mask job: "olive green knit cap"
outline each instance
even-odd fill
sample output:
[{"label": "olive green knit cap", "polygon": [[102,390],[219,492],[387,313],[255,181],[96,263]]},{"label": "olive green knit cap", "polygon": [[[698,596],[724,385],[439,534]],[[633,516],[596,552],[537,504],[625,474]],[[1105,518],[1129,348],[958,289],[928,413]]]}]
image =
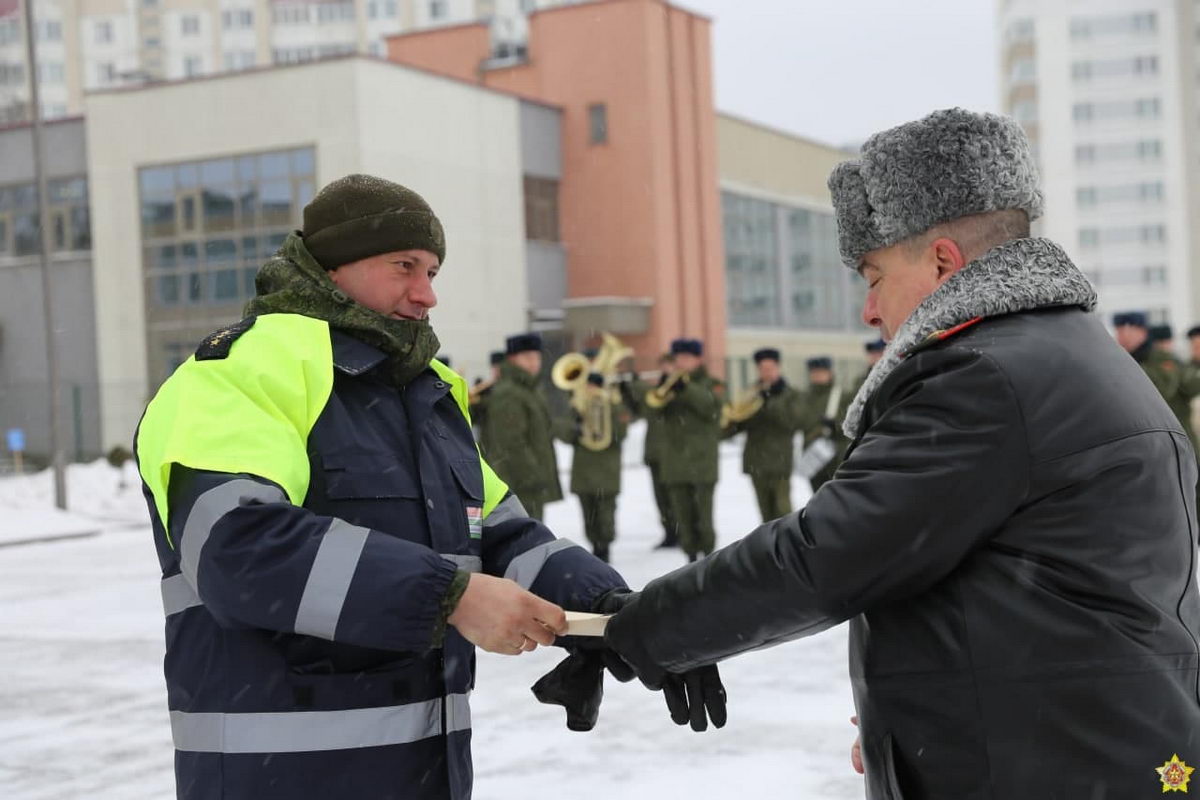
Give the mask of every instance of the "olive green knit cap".
[{"label": "olive green knit cap", "polygon": [[384,253],[418,249],[434,253],[442,263],[445,257],[445,238],[441,223],[423,198],[415,192],[399,184],[369,175],[353,174],[334,181],[323,188],[303,210],[303,238],[308,251],[324,269],[331,270],[348,263]]}]

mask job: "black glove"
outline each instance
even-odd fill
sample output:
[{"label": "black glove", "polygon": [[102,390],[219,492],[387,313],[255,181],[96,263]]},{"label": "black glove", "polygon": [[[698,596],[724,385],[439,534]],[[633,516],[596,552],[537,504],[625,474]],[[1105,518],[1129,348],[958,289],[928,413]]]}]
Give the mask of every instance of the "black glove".
[{"label": "black glove", "polygon": [[[618,648],[614,641],[612,625],[618,622],[614,617],[604,638],[605,644],[625,662],[643,683],[651,690],[662,690],[672,719],[678,725],[690,724],[693,730],[699,732],[706,730],[709,718],[717,728],[723,727],[727,720],[726,695],[716,664],[699,667],[683,673],[671,673],[646,658],[637,658]],[[600,599],[595,610],[599,613],[620,615],[621,609],[637,603],[638,593],[618,590],[609,593]]]},{"label": "black glove", "polygon": [[[596,724],[603,695],[603,674],[606,667],[618,681],[627,682],[635,677],[633,669],[627,664],[598,637],[565,637],[561,642],[568,643],[568,656],[533,685],[532,691],[539,702],[563,706],[567,714],[567,727],[574,731],[590,731]],[[627,590],[614,590],[599,599],[592,609],[596,613],[613,613],[600,610],[607,597],[620,591],[627,594]]]}]

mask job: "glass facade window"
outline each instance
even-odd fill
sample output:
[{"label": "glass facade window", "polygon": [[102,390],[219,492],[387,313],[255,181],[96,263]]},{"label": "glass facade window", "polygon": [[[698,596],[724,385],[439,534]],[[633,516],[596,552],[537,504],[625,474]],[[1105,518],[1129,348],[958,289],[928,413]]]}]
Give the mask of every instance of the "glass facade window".
[{"label": "glass facade window", "polygon": [[240,306],[254,294],[254,274],[261,264],[300,223],[301,210],[311,199],[315,189],[315,157],[311,147],[139,169],[143,256],[149,312],[180,306]]},{"label": "glass facade window", "polygon": [[757,327],[773,327],[782,325],[782,308],[779,275],[779,236],[776,206],[770,202],[726,192],[722,198],[726,267],[728,314],[730,325]]},{"label": "glass facade window", "polygon": [[858,280],[842,264],[838,254],[836,224],[832,214],[799,209],[791,209],[786,212],[785,239],[789,284],[789,327],[813,328],[831,330],[844,330],[849,328],[847,315],[851,303],[849,279]]},{"label": "glass facade window", "polygon": [[[52,252],[86,251],[91,249],[90,228],[86,178],[51,179],[47,183]],[[0,257],[15,257],[38,255],[41,249],[37,187],[34,183],[0,186]]]},{"label": "glass facade window", "polygon": [[859,332],[865,330],[858,316],[867,290],[864,281],[840,263],[835,220],[831,211],[806,209],[725,191],[721,194],[725,244],[728,317],[732,326]]}]

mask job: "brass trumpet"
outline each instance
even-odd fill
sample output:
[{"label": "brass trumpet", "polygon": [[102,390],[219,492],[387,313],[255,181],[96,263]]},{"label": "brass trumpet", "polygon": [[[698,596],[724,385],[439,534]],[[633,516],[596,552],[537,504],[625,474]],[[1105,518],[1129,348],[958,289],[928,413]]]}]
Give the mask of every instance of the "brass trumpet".
[{"label": "brass trumpet", "polygon": [[722,428],[726,428],[734,424],[744,422],[752,418],[763,408],[765,401],[762,395],[758,383],[743,392],[733,401],[722,406],[720,424]]},{"label": "brass trumpet", "polygon": [[[580,414],[582,421],[579,444],[589,450],[598,451],[607,449],[612,444],[613,430],[613,407],[620,402],[620,397],[614,386],[619,363],[633,354],[632,349],[625,346],[612,334],[606,332],[602,334],[603,343],[595,358],[591,360],[581,353],[575,352],[565,354],[556,361],[551,371],[551,380],[557,388],[572,393],[571,406]],[[604,379],[602,386],[594,386],[587,381],[590,373],[599,373]]]},{"label": "brass trumpet", "polygon": [[690,379],[689,373],[683,370],[673,370],[660,385],[650,390],[645,397],[645,404],[653,409],[660,409],[666,406],[674,399],[676,387],[681,384],[686,384]]}]

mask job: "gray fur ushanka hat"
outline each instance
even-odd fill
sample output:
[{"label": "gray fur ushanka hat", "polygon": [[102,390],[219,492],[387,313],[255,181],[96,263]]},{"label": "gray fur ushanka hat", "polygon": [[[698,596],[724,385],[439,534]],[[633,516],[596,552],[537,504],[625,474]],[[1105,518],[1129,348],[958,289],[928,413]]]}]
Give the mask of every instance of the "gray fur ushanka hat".
[{"label": "gray fur ushanka hat", "polygon": [[1031,221],[1041,216],[1044,205],[1035,162],[1025,133],[1012,118],[954,108],[935,112],[926,117],[873,135],[863,146],[859,158],[840,163],[832,172],[828,182],[836,214],[841,257],[848,268],[857,269],[865,252],[895,244],[945,222],[965,216],[999,210],[1018,209],[1026,211]]}]

